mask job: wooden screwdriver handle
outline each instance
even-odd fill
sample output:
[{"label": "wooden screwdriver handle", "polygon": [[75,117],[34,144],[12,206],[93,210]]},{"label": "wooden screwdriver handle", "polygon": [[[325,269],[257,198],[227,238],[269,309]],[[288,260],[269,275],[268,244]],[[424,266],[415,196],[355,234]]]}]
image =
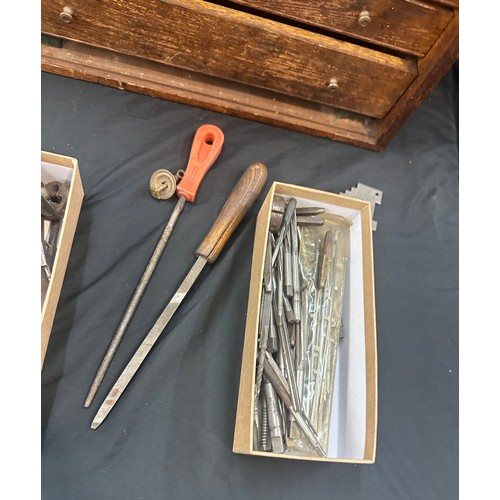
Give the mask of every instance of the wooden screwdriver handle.
[{"label": "wooden screwdriver handle", "polygon": [[229,196],[213,226],[196,251],[196,255],[200,257],[204,257],[209,263],[213,263],[217,258],[225,244],[240,222],[253,204],[265,185],[268,175],[266,166],[262,163],[253,163],[246,170]]}]

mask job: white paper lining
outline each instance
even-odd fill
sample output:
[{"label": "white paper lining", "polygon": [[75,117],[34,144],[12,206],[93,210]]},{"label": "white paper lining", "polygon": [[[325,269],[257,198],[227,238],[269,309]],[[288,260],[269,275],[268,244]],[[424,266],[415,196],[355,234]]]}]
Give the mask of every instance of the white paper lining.
[{"label": "white paper lining", "polygon": [[351,222],[349,251],[345,285],[343,314],[342,318],[344,334],[344,338],[340,340],[335,379],[327,457],[332,458],[362,460],[364,456],[366,433],[366,365],[364,309],[361,211],[349,208],[296,197],[298,207],[315,205],[324,208],[327,212],[343,216]]}]

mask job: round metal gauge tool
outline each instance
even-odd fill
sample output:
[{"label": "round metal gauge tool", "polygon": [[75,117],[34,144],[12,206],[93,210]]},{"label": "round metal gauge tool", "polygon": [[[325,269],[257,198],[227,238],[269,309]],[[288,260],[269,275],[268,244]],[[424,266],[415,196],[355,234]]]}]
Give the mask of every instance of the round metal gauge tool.
[{"label": "round metal gauge tool", "polygon": [[150,192],[152,196],[156,199],[160,200],[164,200],[168,199],[174,195],[176,191],[177,181],[175,175],[169,171],[164,169],[159,169],[153,173],[150,179]]}]

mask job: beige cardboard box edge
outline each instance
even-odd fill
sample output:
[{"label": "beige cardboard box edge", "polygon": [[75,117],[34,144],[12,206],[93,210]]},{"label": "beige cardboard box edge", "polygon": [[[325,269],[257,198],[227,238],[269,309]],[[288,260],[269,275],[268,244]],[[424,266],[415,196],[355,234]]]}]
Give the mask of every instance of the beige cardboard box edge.
[{"label": "beige cardboard box edge", "polygon": [[53,323],[64,278],[83,199],[84,193],[77,160],[76,158],[61,155],[44,151],[41,151],[41,161],[74,169],[73,170],[67,205],[61,228],[59,243],[52,271],[52,275],[42,310],[41,315],[41,367],[43,365],[51,333]]},{"label": "beige cardboard box edge", "polygon": [[[368,202],[335,194],[278,182],[274,182],[257,216],[252,263],[246,323],[233,445],[233,452],[244,454],[269,457],[316,461],[371,464],[375,462],[377,433],[377,412],[378,398],[377,375],[377,352],[374,283],[371,207]],[[312,201],[325,202],[359,210],[361,216],[363,276],[363,287],[365,327],[366,387],[366,421],[364,457],[359,459],[311,457],[257,451],[253,451],[253,402],[258,324],[267,233],[271,212],[271,203],[276,191],[287,196],[308,198]]]}]

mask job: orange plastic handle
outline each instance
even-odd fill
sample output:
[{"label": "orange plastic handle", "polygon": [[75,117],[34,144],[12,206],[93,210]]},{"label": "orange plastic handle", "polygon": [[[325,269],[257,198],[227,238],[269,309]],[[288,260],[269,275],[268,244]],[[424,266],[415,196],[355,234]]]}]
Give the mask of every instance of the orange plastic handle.
[{"label": "orange plastic handle", "polygon": [[192,202],[195,200],[196,193],[203,178],[220,154],[224,140],[224,133],[215,125],[208,124],[200,127],[197,131],[194,138],[187,167],[181,181],[177,186],[176,191],[177,196],[186,198],[187,201]]}]

